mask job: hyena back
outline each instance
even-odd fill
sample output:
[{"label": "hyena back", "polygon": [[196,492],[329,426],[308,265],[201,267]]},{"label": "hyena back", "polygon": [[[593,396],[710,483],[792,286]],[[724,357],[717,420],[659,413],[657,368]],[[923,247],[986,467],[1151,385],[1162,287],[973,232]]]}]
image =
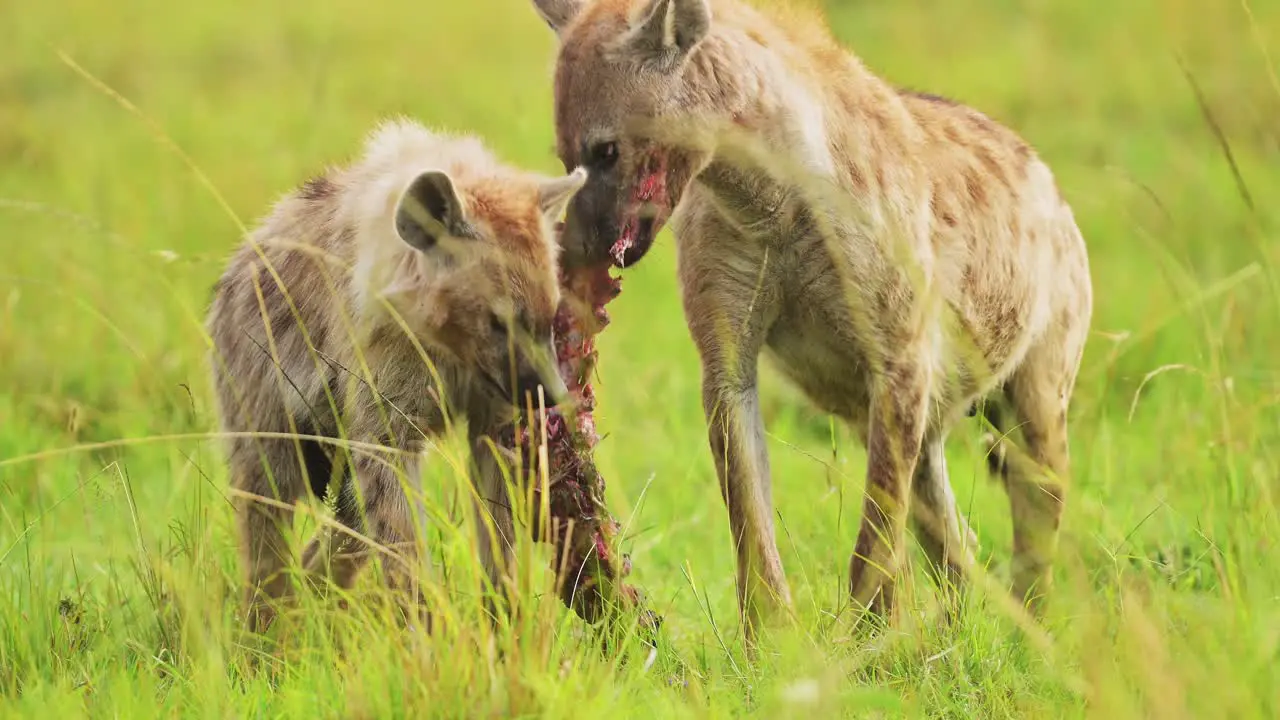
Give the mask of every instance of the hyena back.
[{"label": "hyena back", "polygon": [[[401,553],[405,561],[385,573],[392,589],[422,600],[408,584],[414,563],[416,507],[400,476],[413,488],[417,458],[431,437],[447,431],[455,417],[469,424],[473,452],[481,452],[479,433],[509,421],[520,399],[542,387],[547,407],[564,395],[551,344],[552,320],[560,300],[553,223],[586,177],[581,171],[554,179],[503,166],[476,139],[432,132],[406,120],[383,124],[369,139],[360,161],[317,177],[281,199],[234,256],[217,285],[207,323],[221,428],[225,431],[232,487],[275,503],[240,497],[237,512],[247,574],[251,625],[261,630],[275,614],[270,605],[288,595],[286,531],[293,513],[287,508],[310,492],[336,488],[338,521]],[[313,577],[329,576],[338,586],[349,586],[369,555],[368,549],[352,547],[347,534],[323,531],[304,549],[302,567]],[[482,558],[494,574],[496,551],[481,532]],[[503,487],[480,487],[501,514]],[[338,451],[349,440],[355,452]],[[495,484],[490,472],[480,484]]]},{"label": "hyena back", "polygon": [[1006,412],[989,414],[1005,442],[992,453],[1010,497],[1014,526],[1014,592],[1039,608],[1055,553],[1068,466],[1067,411],[1090,322],[1092,298],[1086,246],[1048,168],[1017,134],[964,104],[893,88],[835,42],[817,21],[772,18],[738,0],[532,0],[561,41],[554,78],[558,154],[567,166],[586,165],[590,179],[569,205],[564,242],[568,262],[630,264],[642,259],[666,220],[673,225],[686,319],[701,358],[709,438],[738,556],[738,597],[749,640],[762,617],[791,604],[774,535],[770,474],[757,393],[757,357],[767,353],[814,403],[848,421],[868,448],[864,514],[850,566],[850,594],[858,604],[883,612],[891,608],[909,514],[935,567],[953,582],[972,560],[971,534],[956,508],[942,452],[950,426],[977,405],[1001,405]]}]

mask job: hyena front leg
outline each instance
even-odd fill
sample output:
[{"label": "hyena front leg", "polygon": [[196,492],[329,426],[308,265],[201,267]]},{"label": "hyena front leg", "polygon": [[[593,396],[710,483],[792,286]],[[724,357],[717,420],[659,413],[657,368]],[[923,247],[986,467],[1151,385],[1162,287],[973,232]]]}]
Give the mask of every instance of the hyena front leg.
[{"label": "hyena front leg", "polygon": [[[789,612],[792,600],[775,539],[769,460],[757,388],[758,358],[767,332],[766,319],[777,294],[761,284],[765,274],[744,261],[737,264],[743,271],[736,274],[718,253],[707,253],[717,265],[715,272],[697,270],[698,256],[686,246],[681,252],[685,315],[701,359],[703,407],[708,427],[708,439],[723,498],[726,503],[737,560],[737,593],[746,644],[751,649],[764,622]],[[735,252],[748,253],[751,246],[739,243]]]},{"label": "hyena front leg", "polygon": [[927,414],[927,401],[931,376],[927,363],[894,359],[887,362],[872,394],[867,441],[867,468],[863,518],[850,565],[850,591],[855,604],[885,616],[893,610],[894,588],[903,550],[910,487],[920,453]]},{"label": "hyena front leg", "polygon": [[[396,602],[412,621],[426,621],[425,603],[418,579],[420,535],[414,523],[423,517],[419,484],[419,455],[423,448],[423,436],[407,415],[403,405],[384,405],[387,417],[385,423],[374,403],[361,401],[353,415],[350,434],[357,441],[380,444],[387,448],[385,453],[358,452],[353,457],[354,480],[344,484],[338,500],[337,518],[340,523],[365,535],[381,547],[374,547],[334,528],[326,528],[313,539],[304,552],[304,564],[308,572],[317,578],[324,577],[340,588],[349,588],[362,568],[375,556],[381,561],[384,579]],[[390,550],[394,555],[387,558],[385,550]]]},{"label": "hyena front leg", "polygon": [[705,370],[703,399],[708,425],[709,443],[730,522],[730,528],[737,555],[737,588],[741,616],[747,641],[753,643],[762,623],[779,614],[791,605],[791,599],[775,537],[769,462],[756,387],[726,387],[705,376],[717,374],[715,370]]},{"label": "hyena front leg", "polygon": [[515,536],[514,521],[510,495],[499,458],[506,463],[509,473],[518,472],[514,460],[498,446],[490,444],[488,438],[472,437],[471,446],[474,468],[473,480],[476,493],[473,511],[476,522],[478,554],[486,575],[486,608],[495,622],[501,612],[510,610],[509,586],[515,566],[514,546]]},{"label": "hyena front leg", "polygon": [[976,536],[960,514],[948,476],[945,454],[945,435],[938,431],[929,431],[925,437],[913,476],[912,487],[911,515],[919,541],[930,563],[930,571],[949,601],[955,602],[960,591],[964,571],[973,563],[973,553],[976,549]]}]

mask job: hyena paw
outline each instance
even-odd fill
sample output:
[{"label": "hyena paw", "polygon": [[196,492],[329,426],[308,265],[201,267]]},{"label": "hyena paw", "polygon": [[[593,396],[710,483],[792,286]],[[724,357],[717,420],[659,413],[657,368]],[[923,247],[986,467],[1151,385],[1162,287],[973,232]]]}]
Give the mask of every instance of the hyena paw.
[{"label": "hyena paw", "polygon": [[855,557],[851,564],[850,581],[850,593],[855,609],[867,612],[877,617],[887,617],[892,614],[894,607],[894,581],[880,569]]}]

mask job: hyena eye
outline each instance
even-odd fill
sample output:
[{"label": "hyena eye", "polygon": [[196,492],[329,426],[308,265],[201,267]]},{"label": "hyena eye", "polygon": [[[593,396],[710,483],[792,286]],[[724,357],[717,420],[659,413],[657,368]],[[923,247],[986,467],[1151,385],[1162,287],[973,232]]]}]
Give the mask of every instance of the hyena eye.
[{"label": "hyena eye", "polygon": [[507,323],[495,313],[490,313],[489,321],[491,330],[496,334],[500,335],[504,335],[507,333],[508,329]]},{"label": "hyena eye", "polygon": [[617,162],[619,155],[619,151],[617,143],[613,141],[607,141],[594,144],[590,149],[589,154],[589,163],[592,168],[602,171],[606,171],[612,168]]}]

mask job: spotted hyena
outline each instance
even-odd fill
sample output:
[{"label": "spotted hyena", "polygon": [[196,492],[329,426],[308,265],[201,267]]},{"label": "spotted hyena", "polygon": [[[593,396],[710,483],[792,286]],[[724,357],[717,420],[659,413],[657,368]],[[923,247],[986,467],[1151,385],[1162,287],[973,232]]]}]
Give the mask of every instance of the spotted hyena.
[{"label": "spotted hyena", "polygon": [[[400,483],[403,473],[412,487],[419,450],[458,419],[468,423],[475,452],[482,441],[479,432],[511,421],[518,399],[542,389],[547,407],[565,396],[552,348],[552,322],[560,301],[554,223],[586,178],[582,170],[557,179],[503,166],[477,139],[430,131],[406,120],[385,123],[370,136],[360,161],[316,178],[281,199],[235,255],[218,283],[208,319],[221,428],[232,434],[227,441],[232,485],[238,490],[280,502],[240,501],[238,519],[249,582],[251,622],[261,629],[271,618],[270,602],[286,595],[288,507],[311,490],[320,495],[336,480],[338,521],[405,555],[405,564],[390,567],[386,575],[393,589],[404,590],[412,566],[416,507]],[[342,533],[322,532],[304,549],[303,566],[312,574],[328,574],[339,586],[348,586],[371,553]],[[511,512],[500,487],[478,487],[494,513]],[[482,556],[493,574],[496,552],[481,531]],[[350,440],[357,450],[345,456],[323,438]],[[495,485],[495,475],[486,472],[483,484]]]},{"label": "spotted hyena", "polygon": [[1068,463],[1067,412],[1090,321],[1092,296],[1086,245],[1048,167],[1019,136],[979,111],[944,98],[897,89],[875,75],[811,17],[774,17],[736,0],[532,0],[559,39],[553,94],[558,154],[567,167],[587,166],[590,179],[568,206],[565,251],[573,263],[631,265],[641,260],[668,219],[677,238],[678,270],[687,322],[701,358],[709,438],[737,552],[739,601],[749,638],[764,615],[791,604],[774,534],[770,473],[757,390],[757,358],[765,351],[817,406],[850,422],[868,449],[864,514],[849,569],[850,596],[860,605],[883,613],[893,606],[894,579],[902,563],[908,508],[933,565],[954,580],[972,558],[971,533],[957,510],[945,467],[944,442],[956,419],[981,407],[1008,442],[990,453],[1009,493],[1014,525],[1014,591],[1039,609],[1055,555]]}]

